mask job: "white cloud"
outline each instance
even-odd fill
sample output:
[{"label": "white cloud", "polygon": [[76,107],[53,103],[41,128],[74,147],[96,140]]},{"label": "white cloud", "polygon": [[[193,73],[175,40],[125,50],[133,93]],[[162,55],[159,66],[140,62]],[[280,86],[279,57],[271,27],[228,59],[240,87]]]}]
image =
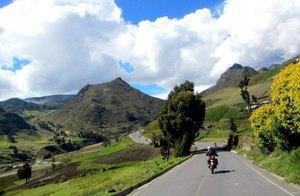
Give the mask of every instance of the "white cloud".
[{"label": "white cloud", "polygon": [[[200,9],[180,19],[159,18],[155,21],[142,21],[136,25],[126,23],[121,15],[121,9],[111,0],[21,0],[17,0],[0,10],[0,99],[16,96],[25,96],[72,91],[80,88],[88,83],[96,83],[109,80],[120,75],[130,82],[155,83],[167,89],[185,80],[192,80],[199,89],[213,84],[221,73],[235,62],[256,67],[265,66],[269,64],[279,62],[300,53],[300,2],[296,0],[242,0],[227,0],[216,18],[209,9]],[[30,64],[15,72],[1,69],[1,65],[8,65],[12,63],[13,57],[30,60]],[[131,64],[135,70],[130,74],[121,69],[118,64],[120,60]]]}]

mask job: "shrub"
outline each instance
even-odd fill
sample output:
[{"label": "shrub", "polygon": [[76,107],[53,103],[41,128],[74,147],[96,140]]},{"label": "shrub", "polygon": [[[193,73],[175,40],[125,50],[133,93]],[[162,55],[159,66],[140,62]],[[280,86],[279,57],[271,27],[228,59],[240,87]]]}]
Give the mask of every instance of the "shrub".
[{"label": "shrub", "polygon": [[17,170],[17,174],[20,179],[25,179],[27,184],[28,181],[31,177],[32,173],[31,166],[30,167],[29,163],[25,163],[24,165],[23,163],[23,167]]},{"label": "shrub", "polygon": [[300,135],[300,62],[288,66],[277,75],[274,79],[272,84],[271,93],[272,100],[275,106],[275,113],[281,125],[285,128],[293,132],[298,132]]},{"label": "shrub", "polygon": [[250,119],[252,128],[254,129],[254,133],[255,137],[258,142],[261,149],[265,150],[270,152],[277,148],[290,151],[290,150],[299,146],[300,134],[300,62],[288,66],[275,77],[272,84],[271,94],[272,102],[271,104],[265,105],[255,110],[252,114]]}]

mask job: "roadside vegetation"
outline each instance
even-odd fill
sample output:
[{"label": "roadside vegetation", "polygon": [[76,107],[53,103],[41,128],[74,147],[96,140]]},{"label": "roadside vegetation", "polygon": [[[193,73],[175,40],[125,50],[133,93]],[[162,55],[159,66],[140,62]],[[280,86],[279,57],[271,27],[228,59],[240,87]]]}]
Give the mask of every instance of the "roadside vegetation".
[{"label": "roadside vegetation", "polygon": [[[114,194],[136,184],[149,178],[154,175],[159,173],[168,168],[181,162],[188,157],[180,158],[170,157],[168,161],[161,156],[158,149],[148,146],[135,144],[128,140],[124,140],[95,152],[81,153],[73,156],[71,160],[67,159],[60,160],[65,162],[63,167],[59,167],[55,170],[41,177],[37,180],[33,180],[26,185],[17,187],[8,192],[7,195],[46,195],[50,194],[63,195],[79,195],[83,194],[94,195],[109,195]],[[33,186],[37,188],[29,188]]]},{"label": "roadside vegetation", "polygon": [[240,150],[239,153],[253,160],[254,160],[255,163],[273,173],[283,177],[286,181],[297,184],[300,184],[300,148],[288,152],[279,150],[276,150],[272,152],[273,153],[267,155],[255,150]]},{"label": "roadside vegetation", "polygon": [[[300,184],[300,133],[300,82],[300,62],[289,64],[275,76],[274,75],[271,90],[271,103],[264,105],[253,111],[250,118],[253,134],[244,135],[244,142],[248,144],[240,144],[239,152],[256,162],[256,163],[270,171],[283,177],[289,182]],[[250,148],[244,148],[245,146],[249,145],[249,141],[251,141]]]}]

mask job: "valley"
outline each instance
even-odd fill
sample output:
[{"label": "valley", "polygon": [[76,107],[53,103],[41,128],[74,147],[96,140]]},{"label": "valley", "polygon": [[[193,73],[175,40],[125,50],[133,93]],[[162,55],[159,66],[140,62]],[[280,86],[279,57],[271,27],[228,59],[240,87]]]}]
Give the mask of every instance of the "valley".
[{"label": "valley", "polygon": [[[5,191],[5,195],[46,195],[50,194],[69,195],[73,194],[77,195],[86,194],[111,195],[134,187],[141,182],[145,183],[186,160],[192,156],[177,157],[171,156],[167,158],[161,155],[160,149],[153,146],[156,137],[161,131],[157,118],[166,101],[151,97],[135,89],[119,77],[110,82],[86,86],[79,91],[77,95],[67,96],[51,96],[50,102],[47,98],[31,98],[23,100],[16,98],[1,102],[0,119],[0,154],[1,160],[0,189]],[[238,152],[254,158],[252,131],[249,120],[250,114],[246,109],[246,105],[240,95],[240,90],[237,83],[245,76],[250,76],[249,92],[259,98],[258,103],[262,104],[266,101],[270,101],[270,91],[273,77],[283,69],[285,65],[280,66],[261,72],[254,72],[251,68],[235,64],[225,72],[231,80],[221,79],[222,83],[202,93],[203,99],[206,105],[205,118],[200,130],[196,136],[196,147],[199,143],[210,145],[217,143],[225,147],[231,134],[230,123],[233,118],[239,135]],[[17,171],[24,162],[30,162],[32,169],[32,176],[30,182],[26,183],[18,178]],[[290,182],[299,183],[298,178],[288,177]],[[193,151],[197,150],[193,145]]]}]

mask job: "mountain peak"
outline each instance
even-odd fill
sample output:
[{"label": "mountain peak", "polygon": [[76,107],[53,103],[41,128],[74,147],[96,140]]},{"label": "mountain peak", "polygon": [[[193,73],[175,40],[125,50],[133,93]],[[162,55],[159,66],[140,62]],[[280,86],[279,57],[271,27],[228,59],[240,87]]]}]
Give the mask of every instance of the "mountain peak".
[{"label": "mountain peak", "polygon": [[118,78],[114,79],[114,81],[123,81],[124,83],[124,80],[120,77],[116,77]]},{"label": "mountain peak", "polygon": [[235,63],[228,69],[242,69],[243,67],[243,66],[237,63]]},{"label": "mountain peak", "polygon": [[238,84],[245,76],[248,78],[257,74],[259,73],[254,69],[248,66],[243,66],[239,64],[235,63],[223,73],[221,75],[219,79],[217,80],[216,85],[213,86],[208,89],[204,90],[201,94],[206,95],[213,92],[227,87],[234,86],[238,85]]},{"label": "mountain peak", "polygon": [[143,125],[155,119],[157,116],[164,102],[163,101],[145,94],[132,87],[121,78],[119,77],[109,82],[93,85],[88,85],[81,89],[77,95],[69,102],[61,108],[50,114],[48,120],[73,130],[94,130],[105,131],[105,134],[109,135],[110,130],[126,131],[133,126],[138,126]]},{"label": "mountain peak", "polygon": [[111,81],[111,83],[123,83],[127,84],[128,83],[124,81],[121,77],[117,77],[117,78]]}]

